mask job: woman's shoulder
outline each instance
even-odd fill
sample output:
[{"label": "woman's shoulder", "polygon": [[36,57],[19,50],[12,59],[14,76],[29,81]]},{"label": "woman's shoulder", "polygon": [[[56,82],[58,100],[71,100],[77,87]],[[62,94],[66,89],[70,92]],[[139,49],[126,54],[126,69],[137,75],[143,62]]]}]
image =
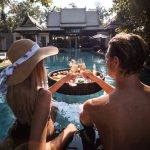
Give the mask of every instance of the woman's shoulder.
[{"label": "woman's shoulder", "polygon": [[50,104],[51,98],[52,100],[52,96],[51,92],[43,88],[41,88],[40,90],[39,88],[38,94],[38,98],[37,98],[39,103],[42,104],[42,103],[45,104],[45,105]]},{"label": "woman's shoulder", "polygon": [[40,88],[38,91],[38,96],[40,97],[44,97],[42,96],[46,97],[49,96],[50,98],[52,94],[51,93],[51,92],[43,88]]}]

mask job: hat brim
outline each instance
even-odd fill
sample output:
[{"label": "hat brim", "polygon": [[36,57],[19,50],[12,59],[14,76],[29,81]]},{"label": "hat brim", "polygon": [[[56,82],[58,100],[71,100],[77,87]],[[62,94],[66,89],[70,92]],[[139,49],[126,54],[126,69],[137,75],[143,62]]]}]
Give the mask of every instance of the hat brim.
[{"label": "hat brim", "polygon": [[6,82],[7,85],[10,86],[18,84],[22,82],[28,77],[35,67],[37,63],[44,59],[44,58],[54,55],[58,54],[58,48],[57,48],[53,46],[48,46],[50,47],[45,47],[39,48],[37,52],[30,58],[26,61],[19,65],[15,68],[12,75],[8,77],[7,81]]}]

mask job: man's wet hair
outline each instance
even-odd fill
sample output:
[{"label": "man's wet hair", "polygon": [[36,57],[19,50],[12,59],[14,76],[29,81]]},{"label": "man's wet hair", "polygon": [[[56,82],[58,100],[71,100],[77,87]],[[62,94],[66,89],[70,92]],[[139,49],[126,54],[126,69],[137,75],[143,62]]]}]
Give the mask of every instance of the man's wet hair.
[{"label": "man's wet hair", "polygon": [[108,49],[110,58],[112,58],[116,56],[119,58],[121,71],[124,74],[130,74],[139,73],[141,70],[143,66],[145,61],[148,57],[150,55],[150,51],[148,45],[141,36],[131,33],[130,34],[124,33],[120,33],[115,36],[110,40]]}]

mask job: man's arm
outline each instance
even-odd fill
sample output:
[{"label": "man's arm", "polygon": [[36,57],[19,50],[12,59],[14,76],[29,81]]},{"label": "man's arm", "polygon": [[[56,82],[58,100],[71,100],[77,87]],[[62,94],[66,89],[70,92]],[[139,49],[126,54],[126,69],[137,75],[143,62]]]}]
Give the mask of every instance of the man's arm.
[{"label": "man's arm", "polygon": [[93,125],[93,122],[90,116],[91,108],[91,100],[86,101],[83,105],[83,109],[81,113],[80,114],[80,121],[83,125],[87,125],[88,126]]},{"label": "man's arm", "polygon": [[115,90],[115,86],[114,88],[112,85],[110,85],[103,80],[98,78],[98,77],[95,76],[95,81],[105,92],[109,94],[110,93],[114,91]]},{"label": "man's arm", "polygon": [[[89,125],[93,125],[95,123],[94,120],[95,116],[94,118],[95,115],[100,119],[103,113],[100,113],[101,111],[103,112],[104,110],[104,106],[109,103],[109,99],[110,95],[108,94],[106,95],[102,95],[102,96],[87,100],[87,101],[83,103],[83,107],[81,107],[81,109],[84,108],[83,109],[80,114],[80,119],[81,123],[88,126]],[[97,114],[99,115],[96,115]]]},{"label": "man's arm", "polygon": [[145,92],[146,91],[149,91],[150,93],[150,86],[147,85],[141,82],[141,83],[144,87]]},{"label": "man's arm", "polygon": [[115,86],[114,88],[112,85],[110,85],[107,83],[102,79],[101,79],[94,75],[93,74],[91,71],[87,70],[84,72],[83,71],[83,76],[86,78],[91,80],[97,83],[105,92],[109,94],[110,93],[114,91],[115,90]]}]

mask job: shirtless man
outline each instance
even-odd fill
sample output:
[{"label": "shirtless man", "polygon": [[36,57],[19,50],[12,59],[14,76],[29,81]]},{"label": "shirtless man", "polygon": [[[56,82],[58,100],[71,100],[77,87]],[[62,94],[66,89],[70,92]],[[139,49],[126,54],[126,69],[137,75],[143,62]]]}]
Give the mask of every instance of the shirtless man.
[{"label": "shirtless man", "polygon": [[99,132],[104,150],[150,150],[150,87],[143,84],[139,81],[138,75],[143,65],[146,58],[150,52],[144,40],[139,36],[134,34],[130,34],[120,33],[114,37],[110,40],[108,49],[106,55],[106,65],[108,70],[108,74],[115,79],[116,83],[116,88],[114,89],[88,71],[84,72],[84,76],[98,83],[108,94],[92,99],[87,100],[83,105],[83,110],[80,115],[80,119],[82,124],[86,126],[95,125]]}]

